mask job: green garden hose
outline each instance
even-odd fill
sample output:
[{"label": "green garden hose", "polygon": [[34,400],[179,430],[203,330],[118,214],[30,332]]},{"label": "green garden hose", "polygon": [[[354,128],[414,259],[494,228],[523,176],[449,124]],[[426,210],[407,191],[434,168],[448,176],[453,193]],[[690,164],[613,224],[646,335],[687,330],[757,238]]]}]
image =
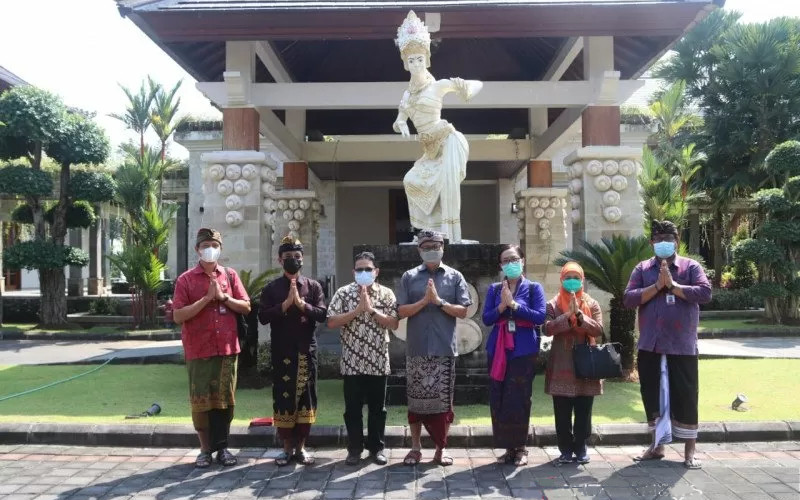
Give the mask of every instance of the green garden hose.
[{"label": "green garden hose", "polygon": [[111,357],[104,363],[92,369],[82,373],[60,380],[35,388],[13,394],[0,397],[0,402],[17,397],[33,393],[57,385],[74,380],[76,379],[95,372],[99,370],[111,362],[116,357]]}]

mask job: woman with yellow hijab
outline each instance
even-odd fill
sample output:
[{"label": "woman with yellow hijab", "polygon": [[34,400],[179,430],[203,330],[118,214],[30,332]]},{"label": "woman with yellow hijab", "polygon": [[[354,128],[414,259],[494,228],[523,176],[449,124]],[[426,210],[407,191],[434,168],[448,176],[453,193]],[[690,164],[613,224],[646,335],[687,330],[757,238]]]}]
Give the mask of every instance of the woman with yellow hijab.
[{"label": "woman with yellow hijab", "polygon": [[591,433],[591,414],[594,396],[602,394],[602,381],[579,379],[575,376],[572,348],[576,344],[587,342],[595,344],[595,338],[603,335],[602,313],[599,303],[584,292],[584,272],[581,266],[575,262],[568,262],[561,269],[561,286],[558,293],[546,306],[546,320],[543,331],[544,335],[553,337],[545,378],[545,392],[553,397],[553,402],[558,445],[561,455],[557,460],[558,465],[573,462],[584,464],[590,461],[587,451],[586,442]]}]

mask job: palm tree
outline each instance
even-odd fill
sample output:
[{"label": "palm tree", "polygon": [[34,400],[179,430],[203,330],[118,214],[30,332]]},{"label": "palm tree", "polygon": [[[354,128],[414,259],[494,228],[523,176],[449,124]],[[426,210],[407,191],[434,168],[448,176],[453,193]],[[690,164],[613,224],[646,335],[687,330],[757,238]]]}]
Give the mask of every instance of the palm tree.
[{"label": "palm tree", "polygon": [[129,128],[140,135],[140,154],[144,155],[145,146],[144,135],[152,120],[151,107],[154,97],[154,93],[151,85],[149,90],[143,80],[137,93],[120,84],[120,87],[126,95],[128,99],[128,104],[124,114],[111,113],[110,116],[123,122]]},{"label": "palm tree", "polygon": [[580,249],[563,250],[553,264],[562,266],[569,261],[575,261],[583,267],[586,280],[599,289],[611,295],[610,310],[610,338],[612,342],[619,342],[622,347],[622,361],[623,369],[630,371],[634,365],[636,336],[635,331],[636,311],[624,308],[623,301],[624,293],[633,270],[638,263],[652,257],[652,250],[647,237],[630,237],[615,236],[611,238],[603,238],[600,244],[582,241]]},{"label": "palm tree", "polygon": [[701,152],[695,152],[696,145],[693,143],[681,149],[678,156],[673,163],[675,172],[675,176],[679,179],[681,188],[681,199],[685,202],[690,196],[690,184],[694,177],[703,167],[702,163],[706,160],[706,155]]},{"label": "palm tree", "polygon": [[[167,143],[174,132],[186,118],[176,118],[180,103],[180,98],[175,98],[177,92],[182,84],[182,80],[178,81],[172,89],[168,90],[150,80],[151,87],[155,90],[151,120],[153,129],[159,138],[161,147],[160,152],[161,162],[167,164],[166,151]],[[163,197],[163,171],[159,180],[158,203],[160,204]]]}]

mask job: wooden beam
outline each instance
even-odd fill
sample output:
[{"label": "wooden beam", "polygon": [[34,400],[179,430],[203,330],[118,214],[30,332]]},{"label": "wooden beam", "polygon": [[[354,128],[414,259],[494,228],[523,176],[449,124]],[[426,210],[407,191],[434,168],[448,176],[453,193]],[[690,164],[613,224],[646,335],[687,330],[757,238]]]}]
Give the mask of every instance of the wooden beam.
[{"label": "wooden beam", "polygon": [[[251,105],[273,109],[395,109],[408,86],[408,82],[331,82],[327,83],[253,83],[249,90]],[[464,102],[454,96],[446,97],[445,108],[520,108],[543,107],[583,107],[593,102],[596,86],[590,81],[522,81],[496,82],[485,82],[482,91],[469,102]],[[225,83],[200,82],[195,85],[203,94],[220,107],[228,107]],[[643,83],[633,80],[619,81],[616,98],[621,102],[627,100]]]},{"label": "wooden beam", "polygon": [[271,109],[260,107],[257,109],[260,116],[260,133],[271,143],[289,160],[298,160],[303,159],[303,149],[302,145],[291,133]]},{"label": "wooden beam", "polygon": [[279,83],[289,83],[294,81],[289,71],[286,67],[282,58],[276,51],[273,44],[269,41],[259,41],[255,43],[255,50],[256,54],[261,60],[275,81]]},{"label": "wooden beam", "polygon": [[581,118],[582,112],[582,108],[569,108],[564,111],[550,126],[542,135],[533,139],[533,143],[531,149],[531,158],[540,159],[545,159],[551,157],[553,153],[550,149],[558,140],[576,124],[577,120]]},{"label": "wooden beam", "polygon": [[559,81],[578,55],[583,49],[583,37],[570,37],[563,44],[552,61],[541,79],[547,81]]},{"label": "wooden beam", "polygon": [[[319,162],[379,162],[392,161],[413,162],[420,158],[422,154],[421,144],[416,141],[404,140],[341,140],[333,142],[307,142],[303,143],[304,158],[310,163]],[[526,140],[504,140],[468,139],[470,147],[469,161],[523,161],[530,157],[530,142]]]}]

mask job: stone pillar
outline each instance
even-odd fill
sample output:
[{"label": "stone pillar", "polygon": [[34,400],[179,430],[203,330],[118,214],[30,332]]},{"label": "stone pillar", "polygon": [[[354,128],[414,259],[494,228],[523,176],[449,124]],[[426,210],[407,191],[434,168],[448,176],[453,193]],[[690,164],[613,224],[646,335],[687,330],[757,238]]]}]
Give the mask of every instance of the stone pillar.
[{"label": "stone pillar", "polygon": [[188,193],[182,201],[178,203],[178,207],[175,232],[177,237],[176,254],[176,278],[188,269],[188,252],[190,247],[188,243],[189,234],[188,233]]},{"label": "stone pillar", "polygon": [[[82,276],[83,267],[79,266],[69,266],[69,275],[67,287],[67,292],[68,296],[84,296],[84,282]],[[82,248],[82,232],[81,228],[73,228],[68,230],[68,244],[73,247],[80,249]]]},{"label": "stone pillar", "polygon": [[90,259],[89,268],[88,291],[88,295],[103,295],[105,291],[104,287],[103,270],[103,264],[102,262],[104,255],[102,248],[103,244],[103,234],[102,219],[98,218],[93,226],[91,226],[89,232],[89,253]]},{"label": "stone pillar", "polygon": [[621,142],[620,133],[620,108],[617,106],[589,106],[582,112],[582,144],[584,147],[591,146],[619,146]]},{"label": "stone pillar", "polygon": [[263,212],[273,200],[276,163],[269,164],[265,153],[254,151],[220,151],[201,154],[204,184],[203,189],[205,195],[201,220],[201,227],[212,227],[222,232],[224,242],[221,263],[237,270],[248,269],[257,274],[271,267],[269,259],[269,249],[264,249],[261,244],[262,234],[265,230]]},{"label": "stone pillar", "polygon": [[689,231],[689,240],[688,244],[689,252],[697,256],[700,252],[700,215],[698,209],[690,208],[688,213]]},{"label": "stone pillar", "polygon": [[551,160],[531,160],[528,165],[527,169],[528,173],[528,188],[539,187],[547,188],[552,187],[553,183],[552,178],[552,164]]},{"label": "stone pillar", "polygon": [[101,247],[102,253],[102,266],[101,264],[104,288],[109,294],[111,291],[111,277],[110,260],[108,257],[111,251],[111,219],[110,216],[102,219],[102,233],[101,237],[102,241]]},{"label": "stone pillar", "polygon": [[[317,243],[319,236],[320,224],[319,220],[322,206],[319,202],[315,191],[304,189],[281,189],[274,194],[275,211],[267,215],[267,223],[273,227],[272,239],[274,248],[278,246],[281,238],[288,235],[292,237],[300,239],[304,246],[304,273],[308,276],[317,277]],[[284,172],[286,172],[286,164],[284,164]]]},{"label": "stone pillar", "polygon": [[526,255],[526,277],[539,282],[544,286],[547,298],[558,292],[560,268],[553,265],[553,261],[566,246],[567,231],[566,226],[567,189],[550,187],[532,187],[518,193],[518,225],[520,229],[519,235]]}]

